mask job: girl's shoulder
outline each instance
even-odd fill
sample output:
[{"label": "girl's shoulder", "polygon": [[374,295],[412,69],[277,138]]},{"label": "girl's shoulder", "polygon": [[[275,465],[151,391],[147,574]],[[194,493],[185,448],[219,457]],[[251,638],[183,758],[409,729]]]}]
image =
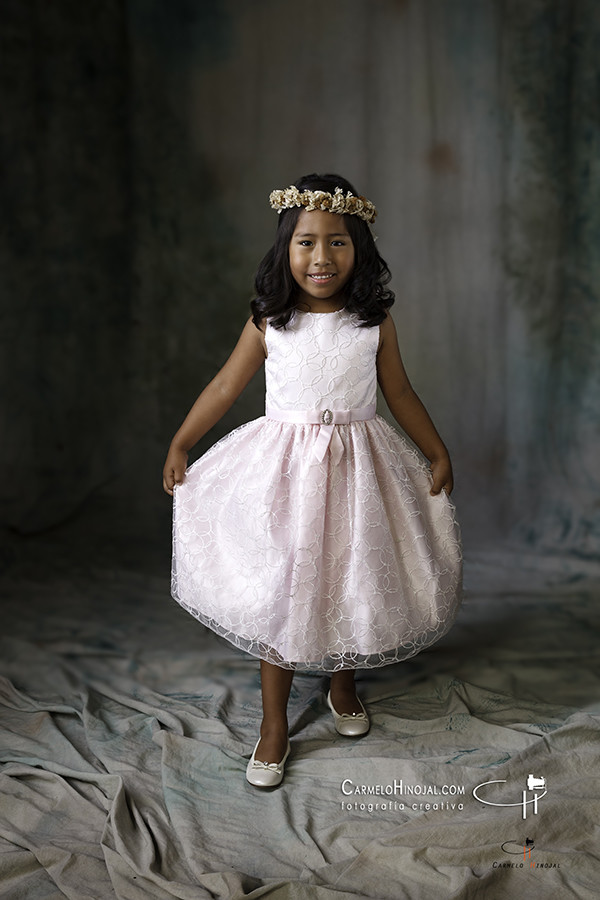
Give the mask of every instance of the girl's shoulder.
[{"label": "girl's shoulder", "polygon": [[259,320],[256,324],[253,317],[250,317],[249,321],[253,323],[255,327],[263,336],[265,335],[268,323],[268,319],[266,317]]},{"label": "girl's shoulder", "polygon": [[384,319],[379,326],[379,343],[378,350],[381,350],[384,344],[393,344],[397,345],[398,341],[397,337],[397,333],[394,320],[389,310],[386,310]]},{"label": "girl's shoulder", "polygon": [[257,325],[251,315],[246,321],[238,342],[235,349],[237,351],[238,349],[247,354],[255,353],[262,351],[264,356],[266,356],[265,331],[263,324],[259,321]]},{"label": "girl's shoulder", "polygon": [[253,327],[262,347],[266,359],[268,353],[266,336],[267,330],[267,318],[261,318],[257,324],[254,321],[252,316],[248,321]]},{"label": "girl's shoulder", "polygon": [[383,336],[396,336],[396,328],[395,323],[390,311],[386,309],[385,313],[385,317],[379,326],[380,331]]}]

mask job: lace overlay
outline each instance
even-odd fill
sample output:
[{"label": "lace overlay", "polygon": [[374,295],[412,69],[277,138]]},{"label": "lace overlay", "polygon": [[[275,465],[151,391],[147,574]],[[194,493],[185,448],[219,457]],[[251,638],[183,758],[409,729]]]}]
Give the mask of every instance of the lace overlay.
[{"label": "lace overlay", "polygon": [[[430,496],[431,475],[424,461],[387,422],[379,417],[336,427],[344,451],[336,464],[329,453],[318,463],[313,452],[320,425],[292,424],[262,417],[231,432],[188,469],[184,483],[175,489],[172,595],[188,612],[239,648],[284,668],[334,671],[343,668],[371,668],[406,659],[440,638],[452,626],[460,600],[461,570],[460,538],[453,505],[446,495]],[[290,410],[349,409],[368,406],[376,400],[376,357],[380,329],[359,327],[345,311],[329,314],[298,313],[284,331],[267,326],[267,407]]]}]

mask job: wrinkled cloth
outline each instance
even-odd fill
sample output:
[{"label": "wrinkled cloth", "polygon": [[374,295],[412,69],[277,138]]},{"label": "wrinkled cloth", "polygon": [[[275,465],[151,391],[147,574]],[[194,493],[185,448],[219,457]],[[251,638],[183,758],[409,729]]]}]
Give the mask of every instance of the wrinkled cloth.
[{"label": "wrinkled cloth", "polygon": [[[285,668],[332,671],[344,668],[372,668],[407,659],[439,639],[453,624],[461,599],[461,546],[454,506],[444,491],[431,497],[431,475],[424,461],[382,417],[373,416],[377,387],[376,358],[380,334],[379,327],[366,328],[342,309],[332,314],[296,313],[284,331],[267,325],[266,400],[268,415],[242,426],[221,440],[187,470],[185,481],[175,489],[172,594],[188,612],[239,648]],[[353,409],[362,418],[352,422]]]},{"label": "wrinkled cloth", "polygon": [[[257,738],[261,714],[258,663],[199,626],[191,627],[189,616],[168,599],[169,581],[125,570],[60,571],[60,547],[51,554],[55,571],[31,571],[32,542],[26,542],[22,561],[4,578],[0,659],[0,896],[6,898],[92,900],[251,898],[318,900],[468,900],[478,897],[595,900],[600,879],[597,832],[600,810],[597,751],[600,734],[600,679],[597,668],[598,576],[556,560],[509,556],[466,560],[466,599],[453,630],[435,646],[406,663],[360,673],[357,684],[372,721],[371,733],[357,741],[338,736],[325,701],[326,677],[295,674],[289,712],[292,750],[281,787],[264,792],[247,785],[244,772]],[[520,808],[483,806],[471,794],[478,784],[500,779],[500,802],[518,801],[529,774],[546,779],[547,794],[524,822]],[[464,787],[464,795],[386,794],[395,781],[415,790]],[[522,847],[529,838],[535,845],[524,866]],[[435,803],[464,803],[464,808],[432,808]]]}]

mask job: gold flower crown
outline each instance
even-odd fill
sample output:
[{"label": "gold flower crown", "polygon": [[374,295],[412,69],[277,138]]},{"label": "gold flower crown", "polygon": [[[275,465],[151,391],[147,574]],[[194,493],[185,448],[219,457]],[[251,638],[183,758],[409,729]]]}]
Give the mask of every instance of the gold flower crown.
[{"label": "gold flower crown", "polygon": [[284,210],[296,207],[304,207],[307,211],[320,210],[342,215],[343,214],[356,215],[368,223],[373,225],[377,212],[375,206],[364,197],[352,195],[349,191],[345,196],[342,188],[336,187],[334,194],[324,191],[300,190],[293,185],[283,190],[274,190],[269,197],[270,206],[280,213]]}]

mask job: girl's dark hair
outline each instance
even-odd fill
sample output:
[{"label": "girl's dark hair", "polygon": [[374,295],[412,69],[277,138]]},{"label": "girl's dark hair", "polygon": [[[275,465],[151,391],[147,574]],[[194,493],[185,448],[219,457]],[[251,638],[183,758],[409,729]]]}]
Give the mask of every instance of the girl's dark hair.
[{"label": "girl's dark hair", "polygon": [[[364,326],[376,326],[385,319],[385,312],[394,302],[394,293],[385,287],[391,277],[389,268],[377,250],[373,236],[367,223],[356,215],[344,214],[343,218],[353,243],[355,252],[355,262],[352,274],[345,288],[346,301],[345,309],[357,315]],[[285,328],[296,309],[298,293],[298,287],[292,275],[289,263],[289,245],[302,208],[284,209],[279,215],[275,242],[260,263],[255,280],[256,297],[251,302],[254,323],[258,328],[262,319],[268,318],[273,327]],[[357,197],[357,192],[347,180],[335,174],[309,174],[297,180],[294,185],[300,190],[321,190],[333,193],[337,186]]]}]

